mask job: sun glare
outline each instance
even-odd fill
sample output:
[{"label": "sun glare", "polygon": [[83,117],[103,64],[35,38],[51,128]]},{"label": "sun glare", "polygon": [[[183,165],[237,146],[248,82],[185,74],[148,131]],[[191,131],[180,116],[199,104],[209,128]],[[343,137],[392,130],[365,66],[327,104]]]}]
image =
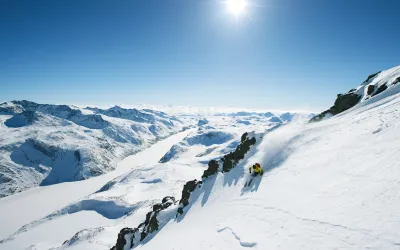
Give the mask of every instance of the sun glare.
[{"label": "sun glare", "polygon": [[242,16],[245,13],[247,5],[248,4],[246,0],[227,0],[226,2],[229,13],[235,16],[236,17]]}]

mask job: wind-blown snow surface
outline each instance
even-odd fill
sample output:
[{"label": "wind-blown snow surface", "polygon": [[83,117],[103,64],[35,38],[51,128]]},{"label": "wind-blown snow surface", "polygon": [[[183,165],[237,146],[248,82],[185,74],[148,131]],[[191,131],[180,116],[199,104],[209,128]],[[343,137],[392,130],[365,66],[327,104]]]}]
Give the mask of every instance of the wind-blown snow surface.
[{"label": "wind-blown snow surface", "polygon": [[18,192],[40,185],[49,185],[64,182],[81,180],[103,174],[115,168],[116,163],[123,158],[131,154],[136,153],[157,141],[167,137],[184,129],[187,124],[181,120],[161,112],[149,110],[123,109],[118,107],[114,107],[107,110],[95,109],[80,109],[74,106],[60,105],[46,105],[25,101],[15,101],[0,104],[0,198]]},{"label": "wind-blown snow surface", "polygon": [[[131,160],[123,160],[116,170],[101,176],[78,182],[41,187],[8,197],[0,199],[0,224],[7,226],[0,229],[0,249],[46,249],[53,247],[59,247],[65,240],[70,239],[63,247],[79,245],[84,238],[89,240],[109,231],[110,241],[114,244],[115,236],[122,227],[137,223],[143,219],[151,206],[167,195],[179,197],[184,183],[201,175],[207,166],[208,161],[222,156],[233,149],[239,144],[241,135],[249,129],[259,131],[263,131],[278,124],[263,118],[211,116],[203,119],[206,123],[201,122],[199,127],[184,132],[179,140],[170,139],[170,144],[150,153],[146,150],[133,156]],[[157,163],[176,146],[185,144],[184,152],[175,155],[165,163]],[[30,213],[26,214],[22,208],[41,200],[44,204],[51,202],[45,206],[37,205],[32,206]],[[251,125],[236,122],[245,118],[250,121]],[[62,189],[63,196],[53,200],[53,196],[59,194]],[[16,213],[12,212],[14,207],[21,208],[21,212]],[[81,232],[72,238],[77,231]],[[158,143],[153,147],[158,147]]]},{"label": "wind-blown snow surface", "polygon": [[[47,246],[61,243],[79,230],[89,227],[116,223],[117,222],[102,216],[98,211],[107,211],[101,208],[109,208],[113,206],[91,206],[95,203],[87,202],[79,202],[94,199],[90,196],[103,188],[106,184],[114,179],[125,175],[134,169],[141,169],[145,165],[155,165],[165,152],[174,144],[180,141],[192,131],[188,130],[177,134],[159,142],[147,149],[134,155],[130,156],[119,162],[117,169],[100,176],[77,182],[67,182],[54,185],[38,187],[0,199],[0,239],[6,238],[15,232],[15,240],[6,242],[8,244],[0,244],[0,249],[25,249],[29,246],[38,243],[41,247],[38,249],[48,249]],[[75,208],[80,208],[85,208],[78,212]],[[91,205],[76,206],[84,203]],[[127,193],[120,193],[121,197]],[[118,204],[118,199],[114,204]]]},{"label": "wind-blown snow surface", "polygon": [[[137,246],[138,249],[240,249],[244,248],[263,249],[400,249],[400,183],[399,179],[400,144],[396,143],[400,140],[400,93],[394,93],[384,99],[378,98],[373,102],[361,104],[341,114],[321,122],[311,124],[293,123],[282,126],[265,134],[255,153],[231,172],[207,179],[202,186],[210,192],[202,192],[196,199],[191,201],[191,207],[180,221],[171,220],[145,244]],[[96,230],[96,234],[89,234],[84,231],[60,249],[108,249],[115,244],[117,234],[122,227],[133,227],[142,222],[145,213],[134,213],[120,221],[118,225]],[[255,162],[260,162],[265,171],[264,176],[254,179],[250,187],[244,188],[244,183],[248,180],[247,167]],[[183,155],[178,159],[187,157]]]},{"label": "wind-blown snow surface", "polygon": [[[399,165],[400,159],[400,94],[396,93],[384,99],[379,98],[367,104],[360,104],[344,114],[316,124],[289,124],[266,134],[255,155],[248,160],[247,166],[254,162],[259,162],[267,170],[263,177],[255,179],[250,188],[242,188],[246,178],[246,169],[239,168],[228,174],[219,174],[215,181],[206,181],[205,185],[212,185],[212,190],[205,204],[202,195],[179,223],[169,222],[154,238],[137,249],[240,249],[244,248],[263,249],[400,249],[400,182],[398,178],[400,171]],[[237,184],[227,185],[227,180],[237,179]]]},{"label": "wind-blown snow surface", "polygon": [[[266,132],[257,147],[251,151],[241,163],[229,173],[220,173],[205,180],[201,190],[191,197],[190,204],[181,219],[174,220],[174,213],[167,211],[163,216],[170,216],[159,232],[149,236],[137,249],[386,249],[400,249],[400,187],[398,163],[400,159],[399,129],[400,125],[400,93],[393,88],[391,94],[383,98],[377,95],[336,116],[317,123],[308,124],[300,121],[294,121]],[[42,195],[35,189],[0,200],[1,225],[13,224],[14,219],[5,220],[14,208],[18,213],[16,217],[29,216],[10,228],[0,227],[4,239],[0,244],[0,249],[46,249],[99,250],[110,249],[116,242],[118,232],[125,227],[135,227],[142,222],[154,203],[169,195],[179,198],[184,183],[195,178],[199,179],[208,160],[216,159],[237,145],[240,133],[253,130],[264,131],[279,124],[259,115],[235,116],[206,117],[207,122],[201,122],[199,128],[188,131],[178,140],[173,141],[152,157],[150,161],[109,177],[114,172],[81,182],[84,194],[57,204],[42,213],[35,209],[35,216],[24,215],[29,192],[39,200],[55,194]],[[253,180],[250,187],[243,188],[249,177],[247,168],[255,162],[260,162],[265,171],[264,175]],[[232,135],[231,139],[211,140],[205,135],[212,132]],[[167,153],[172,152],[172,157],[165,163],[156,163]],[[59,185],[38,188],[38,190],[51,190]],[[181,146],[182,151],[171,152],[175,145]],[[251,125],[244,124],[238,120],[247,120]],[[75,186],[78,182],[61,184]],[[104,177],[94,185],[89,183]]]}]

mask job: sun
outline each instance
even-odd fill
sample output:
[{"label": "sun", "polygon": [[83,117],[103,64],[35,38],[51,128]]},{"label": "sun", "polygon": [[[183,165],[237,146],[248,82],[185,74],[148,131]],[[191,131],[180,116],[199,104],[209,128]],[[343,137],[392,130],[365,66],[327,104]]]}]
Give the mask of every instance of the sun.
[{"label": "sun", "polygon": [[246,0],[226,0],[226,2],[227,8],[229,13],[236,17],[242,16],[245,12],[248,4]]}]

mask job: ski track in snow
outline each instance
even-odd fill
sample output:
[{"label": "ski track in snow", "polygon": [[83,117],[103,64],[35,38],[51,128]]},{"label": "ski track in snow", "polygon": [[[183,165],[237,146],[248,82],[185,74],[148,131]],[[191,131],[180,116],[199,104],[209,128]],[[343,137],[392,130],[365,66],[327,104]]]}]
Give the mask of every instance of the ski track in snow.
[{"label": "ski track in snow", "polygon": [[255,242],[250,242],[242,241],[240,236],[235,233],[230,227],[223,227],[225,228],[218,229],[217,232],[219,233],[223,232],[227,230],[229,230],[235,238],[240,244],[243,247],[249,248],[253,247],[258,244]]}]

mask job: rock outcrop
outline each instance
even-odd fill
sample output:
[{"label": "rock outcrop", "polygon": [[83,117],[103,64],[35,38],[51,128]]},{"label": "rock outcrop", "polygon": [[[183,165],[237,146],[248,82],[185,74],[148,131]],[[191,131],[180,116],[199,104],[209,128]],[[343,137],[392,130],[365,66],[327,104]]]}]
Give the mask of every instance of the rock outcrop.
[{"label": "rock outcrop", "polygon": [[[214,160],[209,161],[207,170],[205,170],[202,176],[202,181],[194,180],[189,181],[183,186],[181,198],[179,204],[176,208],[176,218],[184,213],[184,208],[189,205],[191,194],[197,189],[201,188],[204,181],[209,177],[219,172],[219,161],[223,162],[225,167],[220,172],[229,172],[232,168],[236,166],[241,159],[244,159],[246,153],[248,153],[252,145],[256,145],[256,138],[252,137],[250,138],[248,133],[244,133],[241,137],[241,142],[234,151],[226,155],[218,161]],[[123,250],[130,249],[147,238],[150,234],[154,233],[160,229],[160,222],[158,216],[159,214],[171,206],[177,204],[175,198],[171,196],[167,196],[162,199],[161,203],[153,205],[152,210],[146,214],[145,221],[140,224],[135,228],[123,228],[118,235],[116,245],[111,248],[111,250]]]},{"label": "rock outcrop", "polygon": [[182,192],[182,196],[180,202],[179,201],[180,205],[177,212],[179,214],[183,214],[183,208],[185,207],[189,204],[189,200],[191,193],[195,190],[197,186],[202,184],[202,181],[193,180],[188,182],[184,185]]},{"label": "rock outcrop", "polygon": [[313,117],[309,122],[314,122],[319,121],[325,118],[336,115],[355,106],[357,104],[368,100],[386,91],[390,88],[397,88],[396,84],[400,82],[400,66],[398,66],[387,70],[382,71],[369,75],[365,81],[356,88],[351,89],[348,93],[344,94],[338,94],[335,102],[333,106],[329,109]]},{"label": "rock outcrop", "polygon": [[208,162],[208,169],[205,170],[202,176],[202,178],[207,178],[212,175],[213,175],[218,172],[218,170],[219,166],[218,161],[214,160],[212,160]]},{"label": "rock outcrop", "polygon": [[123,250],[127,248],[129,249],[133,247],[133,241],[134,237],[135,229],[129,228],[123,228],[118,235],[118,237],[117,242],[115,246],[110,249],[113,250]]},{"label": "rock outcrop", "polygon": [[329,114],[334,115],[336,115],[340,113],[353,107],[354,106],[361,100],[362,96],[352,93],[348,93],[346,94],[338,94],[334,104],[331,108],[314,117],[309,121],[312,122],[316,122],[321,120],[326,116]]},{"label": "rock outcrop", "polygon": [[153,205],[152,211],[148,212],[146,215],[145,221],[141,223],[135,228],[124,228],[119,232],[117,240],[116,245],[111,248],[111,250],[121,250],[130,249],[135,246],[135,242],[137,244],[143,241],[148,235],[153,233],[159,230],[159,222],[157,218],[160,212],[168,208],[176,202],[174,197],[168,196],[163,198],[161,203],[156,203],[158,204]]},{"label": "rock outcrop", "polygon": [[382,72],[383,71],[379,71],[375,73],[368,76],[367,79],[362,83],[369,83],[370,82]]},{"label": "rock outcrop", "polygon": [[371,95],[375,90],[375,85],[369,85],[367,89],[367,95]]},{"label": "rock outcrop", "polygon": [[392,85],[395,85],[400,82],[400,77],[398,77],[393,81]]},{"label": "rock outcrop", "polygon": [[382,85],[381,85],[372,96],[378,95],[379,94],[386,90],[388,87],[386,83]]},{"label": "rock outcrop", "polygon": [[221,160],[223,163],[223,167],[222,172],[228,172],[237,165],[238,162],[243,159],[245,155],[250,149],[250,147],[256,143],[256,141],[255,137],[249,138],[247,133],[246,133],[242,135],[241,142],[234,152],[232,152],[224,156]]}]

